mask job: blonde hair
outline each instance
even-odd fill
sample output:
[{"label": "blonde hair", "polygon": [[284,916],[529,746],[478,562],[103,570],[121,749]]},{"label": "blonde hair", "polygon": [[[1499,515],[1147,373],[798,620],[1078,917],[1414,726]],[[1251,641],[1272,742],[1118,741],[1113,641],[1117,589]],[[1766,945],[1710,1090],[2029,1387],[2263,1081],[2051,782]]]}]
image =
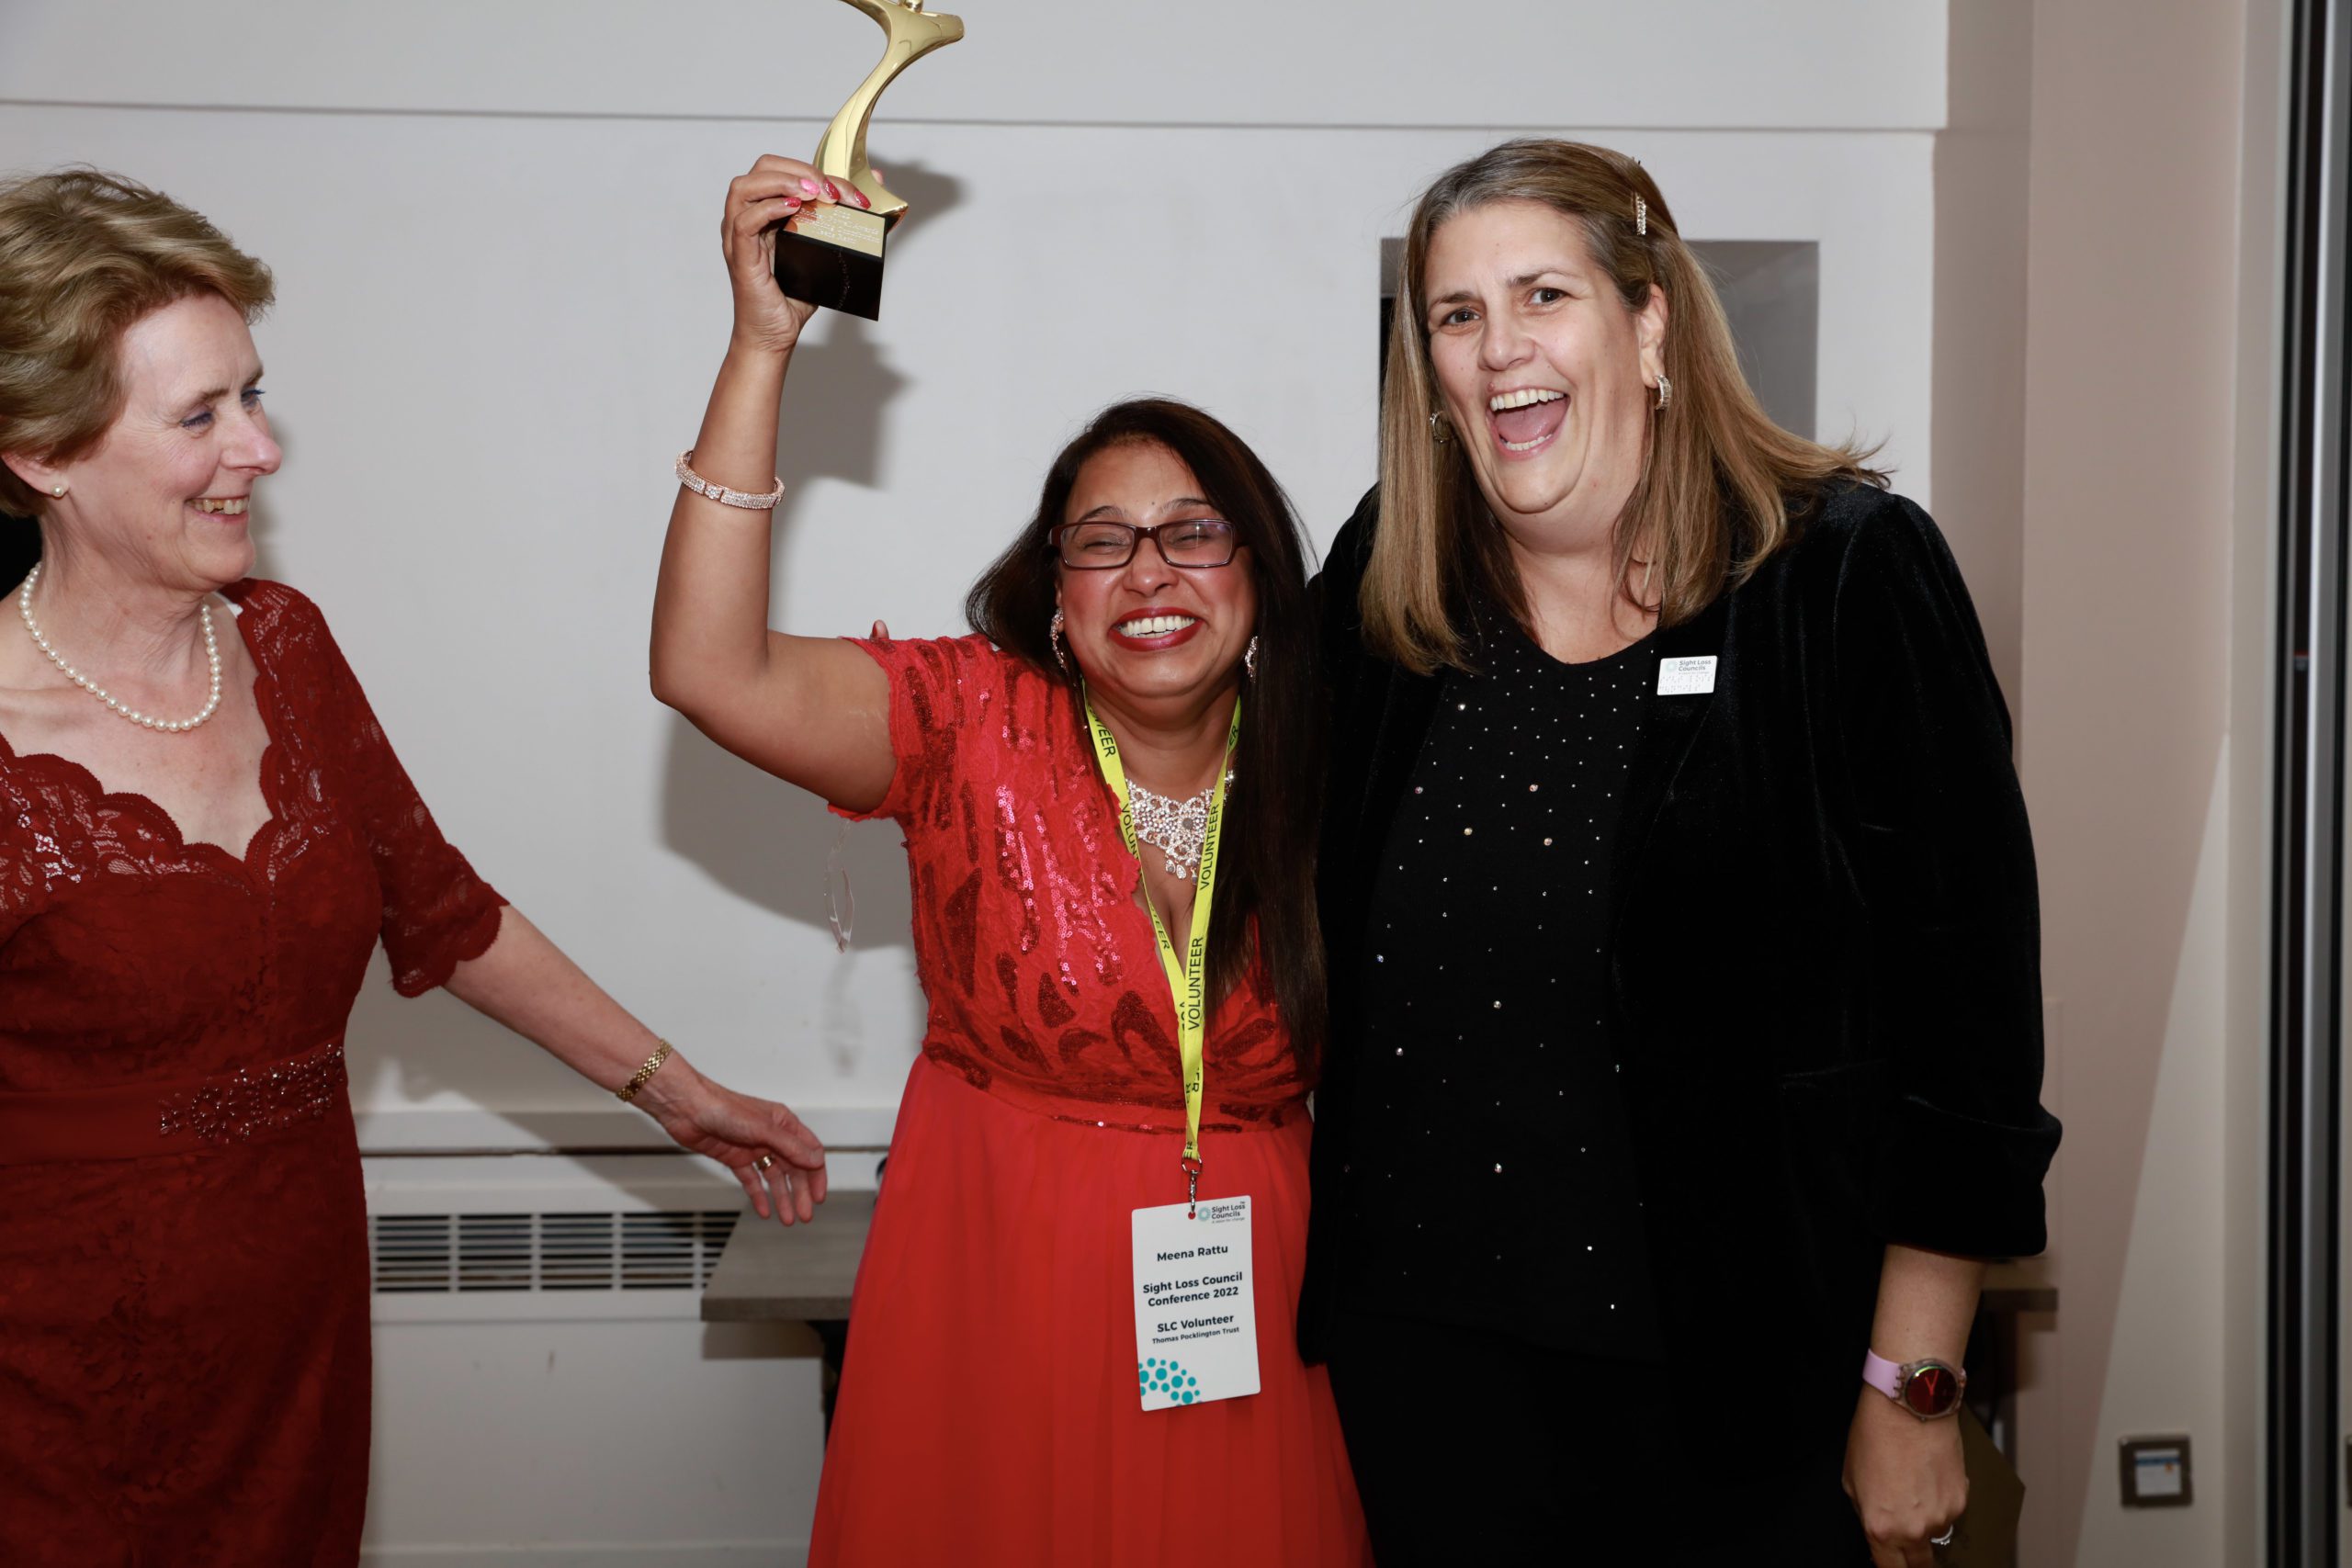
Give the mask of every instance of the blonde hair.
[{"label": "blonde hair", "polygon": [[[185,298],[209,293],[223,298],[251,322],[274,299],[268,267],[235,248],[206,218],[164,195],[119,176],[91,168],[71,168],[0,183],[0,450],[55,462],[77,458],[96,446],[119,413],[125,394],[116,352],[124,331],[148,313]],[[48,499],[0,465],[0,512],[32,517]]]},{"label": "blonde hair", "polygon": [[1382,420],[1381,519],[1361,592],[1363,635],[1372,651],[1419,673],[1469,667],[1468,602],[1482,592],[1524,622],[1524,596],[1501,529],[1492,521],[1459,439],[1445,439],[1429,344],[1426,267],[1433,234],[1455,216],[1495,201],[1538,202],[1577,222],[1592,263],[1611,277],[1627,311],[1641,310],[1656,286],[1668,301],[1668,324],[1660,352],[1671,400],[1654,415],[1647,462],[1613,534],[1619,581],[1634,598],[1630,570],[1638,546],[1658,596],[1661,626],[1689,620],[1745,579],[1790,537],[1792,521],[1826,482],[1839,478],[1883,486],[1884,475],[1866,466],[1869,451],[1820,445],[1776,426],[1746,384],[1721,303],[1657,188],[1635,160],[1609,149],[1567,141],[1523,139],[1501,144],[1444,173],[1419,198],[1407,233],[1388,351]]}]

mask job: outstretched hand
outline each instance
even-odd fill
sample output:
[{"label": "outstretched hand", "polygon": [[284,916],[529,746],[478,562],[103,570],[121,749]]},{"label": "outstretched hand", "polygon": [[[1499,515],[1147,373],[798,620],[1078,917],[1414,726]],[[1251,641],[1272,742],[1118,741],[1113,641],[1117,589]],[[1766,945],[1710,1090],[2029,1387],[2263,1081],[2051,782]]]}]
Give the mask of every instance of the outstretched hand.
[{"label": "outstretched hand", "polygon": [[833,182],[805,162],[770,154],[760,157],[750,171],[730,182],[720,230],[735,306],[734,336],[740,344],[775,353],[788,352],[816,309],[815,304],[789,298],[777,285],[773,272],[777,227],[810,205],[844,204],[864,208],[871,204],[854,186]]},{"label": "outstretched hand", "polygon": [[[692,1072],[674,1087],[679,1092],[656,1100],[651,1091],[664,1075],[657,1073],[639,1101],[678,1145],[726,1164],[744,1189],[758,1214],[786,1225],[809,1221],[828,1192],[825,1154],[820,1143],[787,1106],[732,1091]],[[763,1170],[757,1163],[772,1155]]]}]

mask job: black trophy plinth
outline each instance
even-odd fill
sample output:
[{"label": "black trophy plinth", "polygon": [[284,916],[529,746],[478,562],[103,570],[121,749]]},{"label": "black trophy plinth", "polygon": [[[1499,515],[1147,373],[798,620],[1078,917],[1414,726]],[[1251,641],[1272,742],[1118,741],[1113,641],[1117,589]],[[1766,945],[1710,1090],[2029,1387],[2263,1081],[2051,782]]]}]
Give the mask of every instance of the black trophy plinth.
[{"label": "black trophy plinth", "polygon": [[779,288],[791,298],[871,320],[878,320],[886,241],[891,220],[879,214],[839,205],[812,203],[786,222],[776,231],[774,270]]}]

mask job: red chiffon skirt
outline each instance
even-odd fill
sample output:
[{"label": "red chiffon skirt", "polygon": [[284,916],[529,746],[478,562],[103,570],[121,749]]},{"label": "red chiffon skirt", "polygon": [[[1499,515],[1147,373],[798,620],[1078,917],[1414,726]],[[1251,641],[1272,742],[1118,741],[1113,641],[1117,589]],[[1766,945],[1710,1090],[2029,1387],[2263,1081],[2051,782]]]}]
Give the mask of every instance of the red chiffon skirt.
[{"label": "red chiffon skirt", "polygon": [[1204,1137],[1201,1198],[1251,1197],[1261,1393],[1253,1396],[1148,1413],[1139,1409],[1131,1285],[1130,1212],[1182,1199],[1179,1134],[1112,1130],[1039,1114],[975,1088],[923,1057],[910,1076],[868,1245],[856,1280],[846,1359],[818,1500],[811,1567],[957,1563],[960,1568],[1235,1568],[1369,1564],[1361,1510],[1325,1372],[1300,1362],[1293,1334],[1306,1229],[1308,1122]]}]

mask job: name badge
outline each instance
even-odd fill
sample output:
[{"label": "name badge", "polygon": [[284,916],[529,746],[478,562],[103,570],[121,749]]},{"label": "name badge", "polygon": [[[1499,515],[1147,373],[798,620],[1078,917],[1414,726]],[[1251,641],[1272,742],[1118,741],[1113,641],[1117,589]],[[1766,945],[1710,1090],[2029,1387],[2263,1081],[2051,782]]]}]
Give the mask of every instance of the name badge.
[{"label": "name badge", "polygon": [[1657,694],[1666,696],[1711,694],[1714,688],[1718,656],[1667,658],[1661,660]]},{"label": "name badge", "polygon": [[1200,1201],[1195,1212],[1184,1202],[1132,1212],[1136,1360],[1141,1408],[1147,1412],[1255,1394],[1261,1388],[1252,1277],[1250,1198],[1245,1197]]}]

